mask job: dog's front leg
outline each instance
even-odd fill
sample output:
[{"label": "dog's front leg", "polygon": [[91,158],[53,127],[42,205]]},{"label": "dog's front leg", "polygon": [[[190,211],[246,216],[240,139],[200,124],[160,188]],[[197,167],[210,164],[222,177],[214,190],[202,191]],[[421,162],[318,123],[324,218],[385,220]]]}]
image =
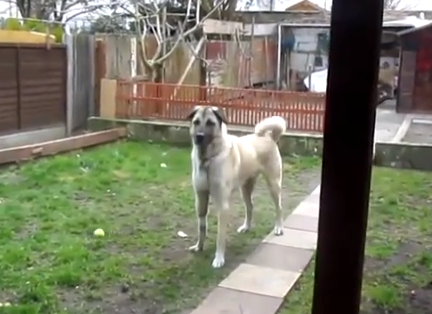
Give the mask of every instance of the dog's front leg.
[{"label": "dog's front leg", "polygon": [[223,266],[225,262],[226,239],[227,229],[227,217],[229,209],[229,195],[217,195],[215,202],[218,212],[217,211],[218,219],[218,225],[216,246],[216,250],[214,259],[211,265],[215,268],[219,268]]},{"label": "dog's front leg", "polygon": [[198,226],[198,239],[197,243],[188,249],[195,252],[198,251],[202,251],[203,249],[206,236],[207,228],[207,218],[209,198],[209,191],[195,191],[195,207],[197,216]]}]

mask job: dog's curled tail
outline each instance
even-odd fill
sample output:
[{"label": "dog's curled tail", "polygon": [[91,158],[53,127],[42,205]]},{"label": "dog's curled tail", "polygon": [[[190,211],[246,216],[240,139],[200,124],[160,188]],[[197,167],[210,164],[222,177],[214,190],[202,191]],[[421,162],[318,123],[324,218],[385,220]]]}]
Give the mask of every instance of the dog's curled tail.
[{"label": "dog's curled tail", "polygon": [[275,116],[264,119],[255,126],[255,134],[258,136],[263,136],[269,133],[270,133],[271,138],[276,142],[279,140],[282,135],[286,130],[286,123],[285,119],[279,116]]}]

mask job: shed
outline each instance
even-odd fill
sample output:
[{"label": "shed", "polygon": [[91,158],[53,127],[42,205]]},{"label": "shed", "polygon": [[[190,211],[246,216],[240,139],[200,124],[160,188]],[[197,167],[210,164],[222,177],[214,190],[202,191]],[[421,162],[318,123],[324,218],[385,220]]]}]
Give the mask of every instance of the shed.
[{"label": "shed", "polygon": [[432,21],[427,24],[403,31],[399,33],[401,45],[401,58],[399,72],[399,91],[397,101],[397,112],[432,113]]},{"label": "shed", "polygon": [[319,13],[326,10],[323,8],[316,4],[308,0],[303,0],[291,5],[284,10],[287,12],[302,12]]},{"label": "shed", "polygon": [[[300,91],[305,90],[304,79],[310,75],[310,72],[322,71],[328,67],[328,54],[330,31],[330,23],[280,23],[279,25],[281,54],[277,66],[279,73],[277,76],[278,87],[282,86],[286,89]],[[408,28],[413,27],[412,23],[408,23],[405,21],[387,21],[383,22],[381,43],[380,73],[379,71],[381,84],[387,95],[393,97],[393,92],[395,88],[395,79],[398,74],[399,64],[399,45],[397,33]]]}]

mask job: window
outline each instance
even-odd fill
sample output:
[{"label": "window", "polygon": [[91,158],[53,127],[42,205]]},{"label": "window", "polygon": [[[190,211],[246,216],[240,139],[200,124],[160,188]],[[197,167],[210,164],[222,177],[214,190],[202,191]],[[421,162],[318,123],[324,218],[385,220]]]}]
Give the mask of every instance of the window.
[{"label": "window", "polygon": [[323,65],[323,60],[322,56],[315,56],[314,63],[314,67],[322,67]]}]

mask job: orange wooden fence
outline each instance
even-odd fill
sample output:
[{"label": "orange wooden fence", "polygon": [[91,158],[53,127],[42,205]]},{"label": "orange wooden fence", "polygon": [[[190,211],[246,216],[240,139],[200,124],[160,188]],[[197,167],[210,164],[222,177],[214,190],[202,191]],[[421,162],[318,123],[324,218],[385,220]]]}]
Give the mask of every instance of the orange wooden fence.
[{"label": "orange wooden fence", "polygon": [[197,86],[142,82],[118,81],[116,95],[116,117],[126,119],[184,120],[195,105],[210,105],[224,108],[230,124],[238,125],[253,126],[266,117],[277,115],[284,117],[287,121],[288,130],[311,132],[322,132],[325,106],[325,94],[252,89],[243,89]]}]

